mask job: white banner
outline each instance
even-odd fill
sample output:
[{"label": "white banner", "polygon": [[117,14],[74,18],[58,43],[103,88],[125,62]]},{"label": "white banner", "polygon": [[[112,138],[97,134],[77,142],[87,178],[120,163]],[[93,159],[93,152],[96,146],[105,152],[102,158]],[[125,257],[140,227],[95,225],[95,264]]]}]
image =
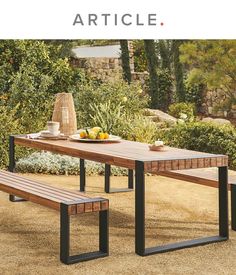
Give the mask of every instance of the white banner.
[{"label": "white banner", "polygon": [[127,39],[224,39],[236,39],[236,0],[230,0],[147,0],[143,1],[119,0],[24,0],[7,0],[1,1],[0,12],[0,39],[31,39],[118,39],[122,38]]}]

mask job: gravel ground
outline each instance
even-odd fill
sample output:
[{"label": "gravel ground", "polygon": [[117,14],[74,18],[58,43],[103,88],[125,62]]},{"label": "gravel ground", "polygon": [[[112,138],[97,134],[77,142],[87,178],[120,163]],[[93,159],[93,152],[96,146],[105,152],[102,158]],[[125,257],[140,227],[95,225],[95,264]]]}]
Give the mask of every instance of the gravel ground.
[{"label": "gravel ground", "polygon": [[[0,192],[0,274],[59,274],[127,274],[236,274],[236,232],[230,230],[230,241],[145,257],[140,257],[134,253],[134,192],[114,194],[107,194],[103,193],[104,180],[102,176],[92,176],[87,178],[87,193],[96,196],[102,196],[110,199],[110,256],[105,258],[68,266],[61,264],[59,260],[59,214],[55,211],[29,202],[9,203],[7,194]],[[218,212],[217,207],[217,189],[162,177],[147,177],[146,198],[146,245],[151,246],[205,236],[216,235],[218,231],[217,222]],[[98,222],[97,213],[76,216],[72,218],[71,233],[72,251],[83,251],[94,250],[97,244]],[[78,177],[69,176],[26,175],[56,186],[72,189],[78,188]],[[127,177],[112,177],[112,187],[122,187],[126,185]]]}]

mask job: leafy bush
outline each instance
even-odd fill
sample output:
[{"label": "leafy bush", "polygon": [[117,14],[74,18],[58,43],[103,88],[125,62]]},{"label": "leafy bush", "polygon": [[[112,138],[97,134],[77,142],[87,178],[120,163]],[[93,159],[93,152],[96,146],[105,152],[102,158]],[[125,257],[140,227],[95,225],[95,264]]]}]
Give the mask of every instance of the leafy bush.
[{"label": "leafy bush", "polygon": [[169,103],[170,105],[172,93],[172,89],[173,83],[172,85],[173,80],[170,72],[168,69],[160,69],[162,70],[158,70],[157,75],[158,75],[159,83],[159,91],[160,99],[162,103],[162,108],[163,110],[167,110]]},{"label": "leafy bush", "polygon": [[82,128],[90,126],[93,124],[93,118],[96,113],[96,108],[94,108],[94,104],[97,105],[106,103],[110,101],[111,106],[122,106],[122,113],[128,116],[132,116],[138,114],[142,112],[143,108],[147,107],[149,98],[143,95],[140,85],[136,83],[133,83],[129,85],[123,81],[114,83],[110,82],[104,83],[98,83],[95,81],[82,81],[74,92],[74,97],[76,109],[78,123],[78,127]]},{"label": "leafy bush", "polygon": [[134,56],[134,68],[135,72],[143,72],[148,70],[147,67],[147,62],[145,54],[143,40],[133,40]]},{"label": "leafy bush", "polygon": [[[80,159],[72,157],[63,155],[53,154],[49,152],[35,152],[28,157],[19,160],[16,164],[16,171],[23,173],[41,173],[45,174],[66,175],[79,175],[80,171]],[[104,166],[103,164],[90,161],[86,161],[86,175],[104,175]],[[119,176],[127,175],[127,169],[112,166],[111,171],[112,175]]]},{"label": "leafy bush", "polygon": [[179,119],[182,119],[186,121],[192,121],[194,118],[196,111],[195,105],[192,103],[186,103],[183,102],[179,103],[175,103],[170,105],[169,107],[169,111],[168,113],[173,116]]},{"label": "leafy bush", "polygon": [[50,118],[52,110],[53,97],[56,93],[70,91],[81,78],[81,74],[78,70],[74,69],[70,66],[67,58],[61,58],[61,46],[50,44],[50,42],[26,40],[0,40],[0,96],[6,96],[5,105],[14,108],[17,104],[19,107],[15,115],[16,119],[20,119],[19,123],[23,126],[25,132],[30,132],[40,130]]},{"label": "leafy bush", "polygon": [[0,156],[1,154],[0,163],[0,167],[3,168],[8,162],[8,145],[9,137],[10,133],[15,132],[17,132],[18,128],[18,122],[19,121],[15,120],[15,109],[14,111],[8,110],[10,109],[3,106],[0,106]]},{"label": "leafy bush", "polygon": [[123,135],[126,139],[136,141],[148,143],[152,143],[155,141],[158,129],[157,124],[149,119],[149,118],[142,116],[136,116],[135,118],[129,121],[127,121],[127,125],[126,125],[124,130],[123,131]]},{"label": "leafy bush", "polygon": [[[24,130],[20,123],[20,119],[16,119],[16,113],[19,107],[17,105],[14,109],[10,109],[10,108],[0,104],[0,157],[0,168],[7,168],[7,167],[9,163],[9,158],[8,154],[9,150],[9,136],[12,135],[17,134],[24,133]],[[28,149],[20,146],[16,146],[16,156],[17,158],[21,158],[27,156],[34,151],[32,149]]]},{"label": "leafy bush", "polygon": [[178,125],[173,128],[160,132],[158,132],[158,137],[164,140],[168,145],[176,147],[205,152],[212,153],[220,154],[224,154],[229,156],[229,165],[232,169],[236,169],[236,128],[230,125],[226,125],[220,126],[212,123],[198,122],[192,122],[194,123],[189,123]]},{"label": "leafy bush", "polygon": [[147,117],[146,117],[141,114],[139,115],[129,116],[123,113],[122,114],[123,109],[121,103],[116,106],[112,106],[110,100],[109,102],[102,104],[101,102],[99,105],[93,104],[92,107],[96,111],[94,115],[91,115],[92,121],[92,126],[98,126],[102,128],[106,132],[121,136],[123,138],[130,140],[142,142],[152,143],[155,139],[156,133],[158,128],[156,123],[152,121]]},{"label": "leafy bush", "polygon": [[186,102],[193,103],[194,103],[198,110],[201,107],[202,103],[202,98],[203,94],[204,86],[203,84],[192,83],[187,80],[185,82],[185,98]]}]

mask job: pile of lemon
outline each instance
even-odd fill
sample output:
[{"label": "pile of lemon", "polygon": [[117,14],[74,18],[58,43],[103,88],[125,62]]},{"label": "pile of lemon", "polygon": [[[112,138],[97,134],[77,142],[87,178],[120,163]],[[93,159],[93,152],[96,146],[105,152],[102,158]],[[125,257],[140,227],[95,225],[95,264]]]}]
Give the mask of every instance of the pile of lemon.
[{"label": "pile of lemon", "polygon": [[109,139],[110,136],[109,135],[107,132],[103,132],[102,128],[98,127],[94,127],[90,129],[81,129],[79,130],[80,138],[83,139],[98,139],[100,140]]}]

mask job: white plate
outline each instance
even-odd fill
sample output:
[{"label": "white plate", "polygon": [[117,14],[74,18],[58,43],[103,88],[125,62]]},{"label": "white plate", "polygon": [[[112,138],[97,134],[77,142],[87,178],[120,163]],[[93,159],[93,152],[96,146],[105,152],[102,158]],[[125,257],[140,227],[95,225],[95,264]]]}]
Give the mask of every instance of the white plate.
[{"label": "white plate", "polygon": [[59,130],[57,135],[55,135],[51,134],[48,130],[45,130],[40,132],[40,137],[51,138],[60,137],[62,134],[61,135]]},{"label": "white plate", "polygon": [[70,136],[70,139],[75,141],[84,142],[116,142],[121,140],[121,137],[113,135],[111,135],[110,134],[109,139],[101,139],[103,140],[97,139],[87,139],[89,138],[84,139],[80,138],[80,135],[79,134],[75,134],[75,135]]}]

